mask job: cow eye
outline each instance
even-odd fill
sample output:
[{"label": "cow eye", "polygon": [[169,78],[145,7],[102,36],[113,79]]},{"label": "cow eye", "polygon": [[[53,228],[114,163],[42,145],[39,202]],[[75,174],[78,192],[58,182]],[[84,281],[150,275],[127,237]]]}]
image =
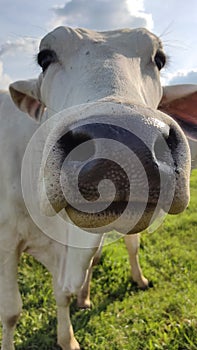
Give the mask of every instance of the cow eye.
[{"label": "cow eye", "polygon": [[154,58],[155,63],[158,69],[160,70],[165,66],[166,62],[166,57],[163,51],[159,50],[158,50]]},{"label": "cow eye", "polygon": [[44,73],[48,67],[52,63],[54,63],[58,61],[56,53],[52,50],[44,49],[46,50],[43,50],[38,54],[37,59],[38,64],[40,65],[43,71]]}]

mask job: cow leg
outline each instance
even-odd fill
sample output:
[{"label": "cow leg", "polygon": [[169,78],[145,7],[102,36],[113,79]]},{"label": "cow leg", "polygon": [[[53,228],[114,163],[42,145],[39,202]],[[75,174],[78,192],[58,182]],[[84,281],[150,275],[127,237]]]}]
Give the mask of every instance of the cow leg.
[{"label": "cow leg", "polygon": [[75,338],[70,318],[70,297],[65,294],[58,285],[58,283],[56,279],[55,278],[53,282],[54,288],[54,292],[57,305],[57,320],[58,324],[57,329],[57,337],[58,343],[62,349],[63,350],[80,350],[80,348],[79,344]]},{"label": "cow leg", "polygon": [[143,275],[142,271],[140,267],[138,253],[139,248],[140,244],[140,235],[138,234],[134,234],[130,235],[125,235],[124,238],[126,246],[128,251],[130,264],[131,268],[131,272],[133,280],[135,281],[140,289],[146,289],[148,286],[148,281]]},{"label": "cow leg", "polygon": [[93,266],[97,265],[100,259],[101,255],[102,247],[102,242],[101,244],[97,250],[92,261],[91,261],[86,278],[81,288],[78,293],[77,298],[77,304],[79,308],[85,308],[83,309],[89,308],[91,307],[90,294],[90,286],[92,275]]},{"label": "cow leg", "polygon": [[[60,285],[58,280],[57,267],[59,267],[59,259],[61,255],[61,249],[59,252],[58,259],[54,252],[55,252],[53,244],[51,244],[51,239],[50,241],[46,235],[42,239],[42,244],[39,248],[39,242],[36,242],[36,254],[32,254],[31,248],[30,250],[31,254],[46,267],[48,271],[52,274],[53,278],[53,287],[57,308],[57,341],[62,350],[80,350],[79,344],[75,338],[70,318],[70,296],[66,295],[66,294],[62,289]],[[45,251],[43,254],[43,243],[45,243]],[[63,245],[60,247],[63,249]]]},{"label": "cow leg", "polygon": [[0,248],[0,315],[3,327],[2,341],[2,345],[1,350],[14,350],[13,340],[16,324],[21,312],[22,308],[22,303],[21,298],[18,287],[17,280],[17,276],[18,256],[17,251],[11,246],[7,250],[3,244],[4,248]]}]

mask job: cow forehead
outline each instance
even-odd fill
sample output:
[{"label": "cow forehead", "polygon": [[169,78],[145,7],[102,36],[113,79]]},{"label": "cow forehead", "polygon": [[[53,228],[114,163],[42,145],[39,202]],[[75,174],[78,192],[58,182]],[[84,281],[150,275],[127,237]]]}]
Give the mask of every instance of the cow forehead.
[{"label": "cow forehead", "polygon": [[52,49],[61,55],[62,53],[70,55],[77,52],[78,50],[82,48],[86,49],[93,45],[94,45],[96,51],[96,44],[101,44],[99,46],[109,47],[113,51],[119,52],[127,56],[137,56],[150,55],[160,48],[162,50],[162,44],[159,38],[155,35],[144,28],[130,29],[124,29],[109,31],[98,32],[96,31],[80,28],[75,29],[61,26],[57,28],[45,36],[42,40],[40,46],[40,50],[47,49]]}]

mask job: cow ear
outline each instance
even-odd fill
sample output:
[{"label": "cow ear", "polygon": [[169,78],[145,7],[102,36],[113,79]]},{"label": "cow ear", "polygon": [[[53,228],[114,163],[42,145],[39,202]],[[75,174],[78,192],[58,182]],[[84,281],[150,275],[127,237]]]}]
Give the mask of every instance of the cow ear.
[{"label": "cow ear", "polygon": [[18,81],[11,84],[10,83],[9,90],[12,98],[16,106],[22,111],[28,114],[34,119],[37,121],[40,121],[42,117],[45,107],[43,103],[39,101],[39,92],[37,79],[31,79],[33,80],[23,81]]},{"label": "cow ear", "polygon": [[163,96],[158,108],[162,111],[168,114],[177,121],[185,133],[187,137],[197,141],[197,85],[185,84],[187,85],[183,85],[165,86],[163,89]]}]

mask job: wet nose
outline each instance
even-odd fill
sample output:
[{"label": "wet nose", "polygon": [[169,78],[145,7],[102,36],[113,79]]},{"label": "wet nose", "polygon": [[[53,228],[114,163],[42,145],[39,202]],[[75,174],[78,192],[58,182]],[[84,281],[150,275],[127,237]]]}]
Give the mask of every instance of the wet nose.
[{"label": "wet nose", "polygon": [[79,107],[69,123],[68,116],[64,111],[58,117],[57,124],[53,123],[44,150],[40,173],[41,210],[48,215],[53,215],[65,208],[71,220],[81,227],[99,227],[106,223],[111,223],[109,229],[115,229],[121,232],[125,231],[125,219],[129,227],[139,221],[139,225],[131,232],[137,232],[149,226],[151,220],[158,216],[162,211],[174,214],[182,212],[188,204],[189,198],[189,189],[190,157],[188,143],[180,127],[169,117],[161,112],[138,106],[127,106],[115,103],[99,103],[83,107]]},{"label": "wet nose", "polygon": [[[173,157],[176,151],[178,140],[176,136],[176,130],[163,123],[159,123],[153,127],[144,124],[144,130],[141,129],[141,134],[133,128],[117,125],[110,123],[91,123],[84,125],[76,126],[60,138],[58,142],[58,146],[66,159],[65,165],[68,169],[73,166],[80,167],[78,179],[78,187],[83,197],[88,201],[95,201],[99,199],[100,195],[99,185],[104,180],[105,185],[104,187],[105,197],[106,201],[127,202],[131,197],[133,201],[143,201],[148,192],[147,202],[156,204],[161,192],[161,177],[163,177],[163,185],[167,186],[169,182],[173,182],[174,171],[176,171],[176,163]],[[112,182],[115,189],[115,195],[110,193],[110,188],[109,184],[106,180]]]}]

